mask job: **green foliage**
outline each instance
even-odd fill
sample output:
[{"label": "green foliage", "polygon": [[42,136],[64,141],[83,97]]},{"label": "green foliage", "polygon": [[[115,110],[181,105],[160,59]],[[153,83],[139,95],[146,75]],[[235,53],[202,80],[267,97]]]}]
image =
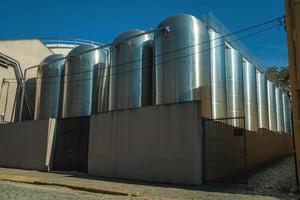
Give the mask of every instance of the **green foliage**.
[{"label": "green foliage", "polygon": [[269,67],[266,71],[266,73],[269,79],[275,83],[276,83],[276,85],[286,90],[287,93],[290,97],[290,82],[289,69],[288,65],[287,67],[282,67],[282,68],[275,66],[271,66],[273,67]]}]

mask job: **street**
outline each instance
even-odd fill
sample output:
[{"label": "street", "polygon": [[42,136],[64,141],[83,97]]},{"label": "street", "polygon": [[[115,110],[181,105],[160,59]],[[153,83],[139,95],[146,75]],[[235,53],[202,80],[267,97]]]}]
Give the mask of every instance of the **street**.
[{"label": "street", "polygon": [[299,199],[300,195],[293,193],[296,186],[295,177],[294,162],[293,157],[287,157],[270,162],[253,170],[249,176],[248,185],[242,184],[238,184],[210,183],[195,187],[189,186],[148,183],[135,181],[115,180],[88,176],[84,174],[68,173],[48,173],[33,171],[16,169],[0,168],[0,200],[24,200],[47,199],[51,200],[62,199],[70,200],[77,199],[84,199],[88,200],[101,199],[159,199],[163,200],[168,199],[206,199],[210,200],[219,199],[262,199],[266,200],[271,199]]}]

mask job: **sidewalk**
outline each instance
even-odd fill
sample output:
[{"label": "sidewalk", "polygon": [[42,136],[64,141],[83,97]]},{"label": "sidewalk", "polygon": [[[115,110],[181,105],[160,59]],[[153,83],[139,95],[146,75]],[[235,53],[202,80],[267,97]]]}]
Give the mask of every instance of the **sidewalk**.
[{"label": "sidewalk", "polygon": [[[298,196],[289,192],[280,191],[268,183],[263,183],[263,175],[259,173],[259,183],[265,187],[262,191],[255,180],[251,181],[256,185],[236,185],[214,184],[193,187],[162,184],[157,184],[133,181],[115,180],[110,179],[93,177],[82,174],[70,173],[48,173],[16,169],[0,168],[0,180],[21,183],[25,183],[33,185],[40,185],[52,187],[59,187],[66,188],[78,191],[82,191],[90,193],[94,193],[113,195],[117,197],[124,196],[135,198],[150,199],[297,199]],[[285,171],[284,166],[290,163],[291,158],[286,158],[270,168],[269,172],[273,168],[279,167],[281,171]],[[270,174],[267,169],[261,173]],[[270,187],[276,190],[265,191]],[[254,174],[254,179],[257,179]],[[271,177],[264,177],[267,179]]]}]

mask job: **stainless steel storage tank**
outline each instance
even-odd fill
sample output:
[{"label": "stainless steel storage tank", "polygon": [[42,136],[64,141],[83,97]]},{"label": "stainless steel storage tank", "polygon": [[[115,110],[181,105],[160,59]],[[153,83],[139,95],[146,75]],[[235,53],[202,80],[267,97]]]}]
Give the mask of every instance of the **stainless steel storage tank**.
[{"label": "stainless steel storage tank", "polygon": [[252,63],[245,59],[243,63],[243,70],[244,96],[245,116],[245,123],[246,121],[245,128],[248,130],[253,131],[257,131],[258,127],[258,116],[257,107],[258,109],[257,100],[257,92],[256,87],[257,89],[256,80],[256,68]]},{"label": "stainless steel storage tank", "polygon": [[258,121],[258,128],[262,128],[269,129],[269,125],[268,106],[267,85],[267,79],[265,74],[257,70],[256,69],[257,88],[257,95]]},{"label": "stainless steel storage tank", "polygon": [[222,118],[226,117],[227,113],[226,102],[226,96],[225,63],[225,42],[223,37],[218,33],[211,29],[209,31],[210,38],[210,42],[211,64],[211,79],[212,111],[212,117],[216,119],[217,118]]},{"label": "stainless steel storage tank", "polygon": [[158,25],[159,28],[169,27],[170,31],[168,33],[164,32],[156,32],[154,38],[155,78],[156,76],[156,104],[160,104],[173,103],[200,99],[202,104],[202,116],[211,118],[211,95],[210,90],[211,86],[210,77],[210,46],[208,30],[202,22],[194,16],[184,14],[180,14],[167,18]]},{"label": "stainless steel storage tank", "polygon": [[110,83],[111,75],[110,77],[111,63],[111,47],[107,47],[105,48],[101,48],[102,54],[101,59],[103,59],[103,62],[100,62],[100,67],[98,75],[98,79],[97,88],[98,86],[97,92],[98,96],[97,97],[97,112],[101,112],[108,111],[109,109],[109,94],[110,86],[109,88]]},{"label": "stainless steel storage tank", "polygon": [[[97,111],[97,102],[102,101],[97,98],[104,98],[103,101],[107,102],[109,98],[99,95],[102,90],[108,90],[108,76],[107,76],[109,68],[107,67],[108,59],[107,51],[102,49],[95,45],[82,45],[73,49],[68,55],[65,65],[64,90],[63,107],[63,118],[75,117],[82,116],[88,116]],[[104,111],[108,109],[103,108]],[[99,87],[101,84],[101,88]]]},{"label": "stainless steel storage tank", "polygon": [[137,30],[132,30],[119,35],[113,42],[114,45],[111,50],[111,57],[112,61],[110,85],[109,109],[114,110],[139,107],[153,104],[152,103],[152,81],[153,59],[153,34],[145,34],[134,38],[135,35],[143,34],[145,31]]},{"label": "stainless steel storage tank", "polygon": [[280,88],[276,87],[275,88],[275,95],[276,107],[276,111],[277,127],[277,131],[280,132],[284,132],[284,122],[283,109],[282,92]]},{"label": "stainless steel storage tank", "polygon": [[290,109],[290,104],[289,99],[287,95],[288,94],[282,93],[283,110],[284,126],[284,132],[287,133],[291,133],[291,126],[290,128],[291,123],[290,120],[291,122],[290,114],[291,116]]},{"label": "stainless steel storage tank", "polygon": [[64,64],[65,60],[63,54],[55,54],[47,57],[41,62],[39,66],[37,71],[36,92],[34,119],[36,120],[38,119],[57,118],[61,118],[61,108],[63,89],[62,85],[64,73]]},{"label": "stainless steel storage tank", "polygon": [[[237,50],[227,45],[226,48],[225,52],[226,68],[226,78],[227,100],[227,113],[228,117],[232,118],[239,117],[243,117],[245,116],[244,109],[244,101],[243,78],[243,62],[241,53]],[[231,124],[235,126],[243,126],[243,124],[241,124],[241,120],[233,120]]]},{"label": "stainless steel storage tank", "polygon": [[268,106],[269,124],[269,129],[276,132],[277,130],[277,123],[276,108],[275,91],[275,87],[274,83],[269,80],[267,80],[267,86],[268,102]]}]

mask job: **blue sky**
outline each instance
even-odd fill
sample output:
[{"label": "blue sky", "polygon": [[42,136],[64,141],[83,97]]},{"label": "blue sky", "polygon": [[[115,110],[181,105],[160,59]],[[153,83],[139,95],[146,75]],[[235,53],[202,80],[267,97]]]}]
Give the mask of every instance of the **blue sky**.
[{"label": "blue sky", "polygon": [[[1,8],[0,17],[1,21],[0,40],[11,39],[50,37],[54,36],[92,40],[103,43],[110,43],[119,33],[136,28],[146,30],[157,26],[165,17],[179,13],[184,13],[191,14],[198,17],[211,10],[232,32],[248,26],[270,19],[280,16],[284,14],[284,0],[151,0],[75,0],[71,1],[57,0],[1,0]],[[287,52],[285,30],[282,28],[273,30],[243,40],[243,42],[258,59],[262,67],[266,67],[272,65],[283,66],[287,66]]]}]

